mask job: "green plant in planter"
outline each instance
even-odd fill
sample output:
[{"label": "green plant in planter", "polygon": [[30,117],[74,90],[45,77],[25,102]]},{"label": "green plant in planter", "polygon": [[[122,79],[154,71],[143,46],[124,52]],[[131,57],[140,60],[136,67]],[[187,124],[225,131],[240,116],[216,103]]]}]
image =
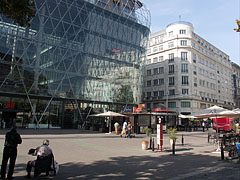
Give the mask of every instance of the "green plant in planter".
[{"label": "green plant in planter", "polygon": [[151,128],[145,127],[143,130],[146,134],[148,137],[152,134],[152,129]]},{"label": "green plant in planter", "polygon": [[169,138],[175,140],[177,139],[177,136],[175,135],[170,135]]},{"label": "green plant in planter", "polygon": [[175,140],[177,139],[177,136],[175,135],[177,131],[177,129],[175,128],[169,128],[167,131],[168,135],[169,133],[169,138]]}]

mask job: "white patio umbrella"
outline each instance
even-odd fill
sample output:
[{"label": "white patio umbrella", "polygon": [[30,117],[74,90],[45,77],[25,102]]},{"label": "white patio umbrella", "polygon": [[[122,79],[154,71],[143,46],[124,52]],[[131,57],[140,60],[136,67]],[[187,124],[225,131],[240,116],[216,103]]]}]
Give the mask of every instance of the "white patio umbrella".
[{"label": "white patio umbrella", "polygon": [[[110,111],[107,112],[98,114],[89,115],[91,116],[98,117],[129,117],[128,116],[118,113]],[[109,133],[111,133],[111,118],[110,119],[109,125],[110,123],[109,128]]]},{"label": "white patio umbrella", "polygon": [[240,118],[240,109],[238,108],[231,110],[236,113],[236,114],[231,117]]},{"label": "white patio umbrella", "polygon": [[236,114],[236,113],[232,111],[215,105],[215,106],[210,107],[206,109],[204,109],[198,112],[191,114],[192,115],[198,118],[203,118],[216,117],[216,126],[217,138],[218,146],[217,151],[219,150],[218,133],[218,128],[217,117],[221,116],[222,117],[229,117],[235,114]]},{"label": "white patio umbrella", "polygon": [[194,116],[186,115],[180,114],[179,113],[179,118],[186,119],[187,118],[191,118],[189,119],[197,118]]},{"label": "white patio umbrella", "polygon": [[[197,118],[206,118],[211,117],[224,116],[224,112],[226,112],[230,110],[228,110],[226,109],[215,105],[214,106],[198,111],[200,112],[193,113],[189,116],[193,116]],[[231,111],[233,114],[234,112]],[[230,114],[229,112],[227,113]]]},{"label": "white patio umbrella", "polygon": [[118,113],[110,111],[106,112],[103,113],[90,115],[90,116],[101,117],[128,117],[128,116]]}]

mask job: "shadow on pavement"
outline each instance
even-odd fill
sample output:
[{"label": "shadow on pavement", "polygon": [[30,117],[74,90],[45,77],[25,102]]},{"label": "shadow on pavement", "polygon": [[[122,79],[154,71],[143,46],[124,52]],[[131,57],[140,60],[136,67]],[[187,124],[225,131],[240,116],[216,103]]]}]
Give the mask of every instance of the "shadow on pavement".
[{"label": "shadow on pavement", "polygon": [[[213,167],[224,162],[218,161],[215,157],[199,155],[195,155],[191,153],[183,154],[174,156],[166,155],[160,155],[157,157],[144,156],[146,157],[139,156],[123,157],[112,158],[107,161],[98,161],[92,164],[86,165],[79,163],[69,163],[61,164],[59,173],[54,179],[64,180],[71,179],[102,179],[106,180],[115,179],[164,179],[174,178],[180,175],[189,174],[186,176],[181,176],[184,178],[190,178],[192,173],[199,176],[201,173],[206,175],[209,170],[204,172],[204,169]],[[224,171],[224,167],[219,169],[220,173]]]}]

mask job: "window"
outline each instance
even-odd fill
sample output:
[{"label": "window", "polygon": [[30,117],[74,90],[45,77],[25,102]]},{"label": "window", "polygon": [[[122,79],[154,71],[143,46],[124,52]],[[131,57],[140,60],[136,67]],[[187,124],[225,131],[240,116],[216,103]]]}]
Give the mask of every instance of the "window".
[{"label": "window", "polygon": [[187,46],[187,40],[181,40],[180,43],[181,46]]},{"label": "window", "polygon": [[163,60],[163,56],[160,56],[159,58],[159,62],[162,62]]},{"label": "window", "polygon": [[159,74],[164,74],[164,67],[159,67]]},{"label": "window", "polygon": [[173,74],[174,72],[174,65],[169,65],[169,74]]},{"label": "window", "polygon": [[155,75],[158,74],[158,68],[154,68],[153,71],[154,76]]},{"label": "window", "polygon": [[159,37],[156,37],[155,40],[155,44],[158,44],[159,42]]},{"label": "window", "polygon": [[151,48],[150,48],[148,49],[147,50],[147,54],[151,53]]},{"label": "window", "polygon": [[181,102],[181,107],[184,108],[190,108],[191,106],[190,102],[186,101],[182,101],[184,102]]},{"label": "window", "polygon": [[188,76],[182,76],[182,85],[188,85],[189,84],[188,80]]},{"label": "window", "polygon": [[153,94],[154,97],[157,97],[158,95],[158,91],[154,91]]},{"label": "window", "polygon": [[188,91],[189,93],[188,89],[182,89],[182,94],[186,94],[185,95],[189,94]]},{"label": "window", "polygon": [[181,30],[180,29],[179,34],[186,34],[186,30]]},{"label": "window", "polygon": [[169,54],[169,63],[175,62],[174,61],[174,53],[170,53],[172,54]]},{"label": "window", "polygon": [[159,48],[160,51],[163,50],[163,45],[160,45]]},{"label": "window", "polygon": [[156,86],[158,85],[158,79],[154,79],[153,81],[153,85]]},{"label": "window", "polygon": [[151,86],[151,80],[148,80],[147,82],[147,86]]},{"label": "window", "polygon": [[164,95],[164,91],[159,91],[159,97],[163,97]]},{"label": "window", "polygon": [[151,96],[151,92],[147,92],[147,97],[150,98]]},{"label": "window", "polygon": [[164,79],[162,78],[163,79],[159,79],[159,85],[164,85]]},{"label": "window", "polygon": [[174,84],[174,77],[169,77],[169,86],[173,86]]},{"label": "window", "polygon": [[193,53],[192,55],[193,59],[193,62],[196,63],[196,58],[197,60],[196,54]]},{"label": "window", "polygon": [[168,107],[171,108],[176,108],[176,102],[168,102]]},{"label": "window", "polygon": [[182,61],[186,61],[188,59],[187,56],[187,52],[181,52],[181,59]]},{"label": "window", "polygon": [[147,76],[151,76],[151,70],[147,70]]},{"label": "window", "polygon": [[147,103],[147,109],[150,109],[151,107],[151,103]]},{"label": "window", "polygon": [[151,64],[151,59],[147,59],[147,64]]},{"label": "window", "polygon": [[168,48],[170,48],[174,47],[174,42],[169,42],[168,44]]},{"label": "window", "polygon": [[158,62],[158,58],[156,57],[154,58],[153,59],[153,63],[157,63]]},{"label": "window", "polygon": [[188,64],[181,64],[181,72],[184,73],[188,73]]},{"label": "window", "polygon": [[193,65],[193,70],[196,71],[197,69],[195,65]]},{"label": "window", "polygon": [[171,31],[168,33],[169,37],[173,36],[173,31]]},{"label": "window", "polygon": [[156,48],[155,46],[153,49],[153,52],[157,52],[158,50],[157,46]]}]

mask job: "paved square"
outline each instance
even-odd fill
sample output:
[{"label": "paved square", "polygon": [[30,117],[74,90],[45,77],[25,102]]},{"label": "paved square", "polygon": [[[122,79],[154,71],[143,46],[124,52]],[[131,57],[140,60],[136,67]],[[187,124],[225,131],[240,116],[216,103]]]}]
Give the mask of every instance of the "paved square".
[{"label": "paved square", "polygon": [[[134,138],[122,138],[114,134],[110,134],[98,133],[89,131],[75,130],[29,130],[18,130],[24,142],[18,148],[18,155],[15,168],[14,179],[24,179],[26,162],[36,158],[27,154],[28,150],[36,147],[42,144],[42,139],[49,139],[51,148],[53,149],[55,160],[59,162],[60,166],[59,174],[51,179],[63,180],[72,179],[122,179],[197,179],[206,176],[202,179],[211,179],[212,176],[221,178],[223,173],[228,175],[232,179],[239,177],[239,164],[220,161],[220,153],[211,153],[217,148],[207,142],[207,132],[178,132],[179,137],[177,141],[176,152],[175,156],[171,155],[171,151],[163,152],[153,152],[150,150],[141,150],[141,140],[148,139],[144,134],[138,135]],[[0,130],[0,137],[1,141],[0,148],[0,159],[2,159],[2,152],[6,130]],[[164,148],[170,149],[169,138],[164,134]],[[184,134],[184,139],[185,145],[181,146],[181,135]],[[224,172],[224,168],[229,171]],[[234,168],[238,168],[236,172]]]}]

